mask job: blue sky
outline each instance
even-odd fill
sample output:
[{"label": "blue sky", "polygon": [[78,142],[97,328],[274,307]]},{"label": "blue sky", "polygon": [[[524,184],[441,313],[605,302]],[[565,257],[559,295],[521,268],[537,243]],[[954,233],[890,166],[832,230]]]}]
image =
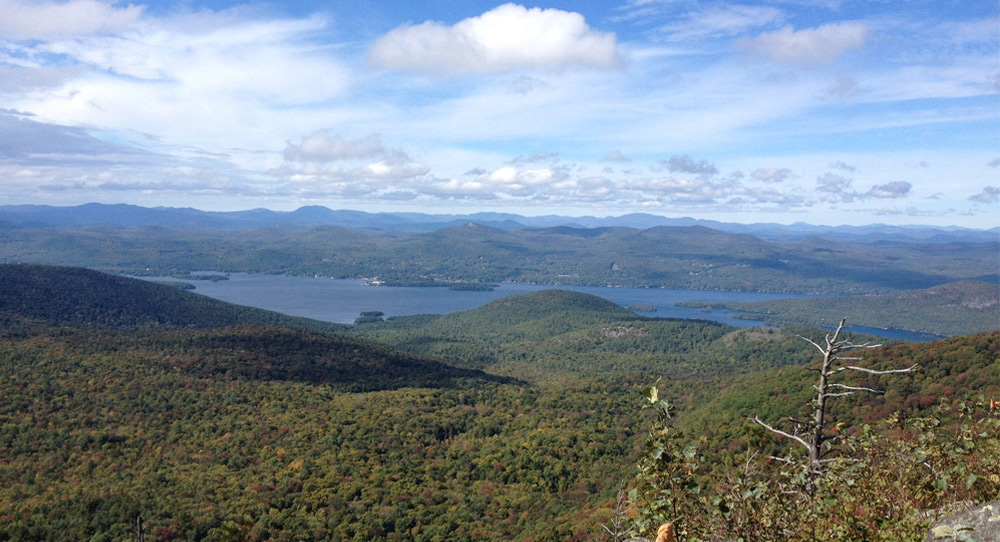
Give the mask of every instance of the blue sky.
[{"label": "blue sky", "polygon": [[996,1],[927,1],[779,0],[750,2],[643,0],[529,3],[459,2],[194,1],[0,0],[0,204],[73,205],[92,201],[221,210],[265,207],[284,211],[311,204],[340,209],[469,213],[480,211],[606,216],[640,212],[741,222],[958,225],[977,228],[1000,227],[1000,10]]}]

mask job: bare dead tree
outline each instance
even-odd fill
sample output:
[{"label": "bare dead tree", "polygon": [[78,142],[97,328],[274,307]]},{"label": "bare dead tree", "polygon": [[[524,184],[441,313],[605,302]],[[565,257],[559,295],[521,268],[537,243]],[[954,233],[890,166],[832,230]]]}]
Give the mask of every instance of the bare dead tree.
[{"label": "bare dead tree", "polygon": [[[597,539],[601,541],[608,540],[606,537],[610,535],[610,542],[621,542],[627,539],[630,521],[628,515],[628,511],[630,507],[627,487],[623,483],[618,490],[613,515],[606,523],[601,525],[603,531]],[[596,538],[591,537],[592,541]]]},{"label": "bare dead tree", "polygon": [[846,322],[846,317],[839,324],[834,332],[826,335],[825,347],[805,337],[801,337],[819,350],[823,357],[818,379],[818,383],[814,387],[816,394],[812,404],[812,420],[807,422],[790,419],[798,428],[807,428],[804,432],[796,431],[791,433],[771,426],[755,415],[753,421],[768,431],[792,440],[803,446],[807,452],[807,467],[813,480],[822,475],[825,464],[832,460],[824,458],[824,443],[835,436],[828,434],[827,428],[829,424],[827,417],[828,399],[851,395],[857,392],[863,392],[881,394],[881,390],[859,386],[852,386],[830,382],[831,378],[846,371],[852,371],[876,375],[885,375],[899,373],[909,373],[916,369],[916,364],[905,369],[875,370],[852,365],[848,363],[862,359],[858,357],[847,357],[840,354],[854,350],[875,348],[882,345],[869,343],[855,344],[849,337],[841,338]]}]

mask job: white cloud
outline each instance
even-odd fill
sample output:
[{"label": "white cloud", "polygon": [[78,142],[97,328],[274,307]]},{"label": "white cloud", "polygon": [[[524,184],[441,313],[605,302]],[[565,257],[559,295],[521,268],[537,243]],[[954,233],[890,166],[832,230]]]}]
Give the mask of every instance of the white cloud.
[{"label": "white cloud", "polygon": [[909,194],[912,187],[912,183],[904,181],[896,181],[881,185],[877,185],[873,187],[868,191],[867,196],[882,199],[892,199],[905,197]]},{"label": "white cloud", "polygon": [[666,33],[671,41],[684,41],[701,38],[739,35],[749,30],[763,26],[776,25],[784,20],[784,13],[776,8],[764,6],[755,6],[735,4],[711,6],[701,10],[687,13],[681,20],[660,28],[662,32]]},{"label": "white cloud", "polygon": [[124,7],[116,7],[117,2],[103,2],[95,0],[71,0],[66,2],[7,0],[0,0],[0,37],[17,40],[98,33],[123,29],[136,23],[142,15],[144,7],[130,4]]},{"label": "white cloud", "polygon": [[804,65],[827,64],[833,63],[846,51],[863,47],[869,38],[869,30],[865,24],[853,22],[827,24],[814,28],[798,30],[789,25],[776,31],[762,34],[755,38],[740,40],[740,45],[750,50],[767,55],[778,61]]},{"label": "white cloud", "polygon": [[852,180],[845,177],[830,173],[827,173],[817,177],[817,183],[816,190],[825,193],[824,200],[828,202],[833,202],[842,201],[849,202],[854,200],[857,194],[850,190],[852,185]]},{"label": "white cloud", "polygon": [[655,163],[652,168],[655,171],[659,171],[666,170],[670,172],[688,173],[702,175],[714,175],[718,173],[718,169],[712,164],[704,160],[696,161],[689,156],[685,155],[674,155],[668,160],[661,160]]},{"label": "white cloud", "polygon": [[377,40],[371,49],[368,59],[375,65],[387,69],[438,74],[449,74],[473,72],[500,72],[512,70],[537,68],[562,69],[573,67],[613,68],[620,62],[614,34],[596,31],[590,28],[581,14],[554,9],[527,8],[514,4],[504,4],[480,16],[465,19],[452,26],[430,21],[417,25],[399,27]]},{"label": "white cloud", "polygon": [[980,193],[970,197],[969,200],[981,203],[995,203],[1000,200],[1000,187],[994,186],[986,186]]},{"label": "white cloud", "polygon": [[373,135],[364,139],[352,141],[345,140],[340,136],[323,129],[303,138],[299,144],[288,143],[284,151],[284,156],[287,161],[323,162],[370,157],[376,156],[384,152],[384,147],[378,137]]},{"label": "white cloud", "polygon": [[[140,31],[49,39],[20,45],[20,56],[71,68],[47,88],[6,96],[9,106],[36,114],[40,120],[74,126],[96,126],[107,132],[153,134],[159,144],[187,149],[199,148],[228,153],[244,167],[273,167],[282,144],[291,135],[320,122],[329,126],[337,122],[338,108],[326,107],[320,115],[304,106],[325,103],[341,95],[354,79],[328,48],[316,47],[315,36],[328,25],[323,18],[251,20],[236,12],[221,13],[204,12],[164,18],[143,17]],[[269,147],[273,153],[266,158],[249,150]],[[17,68],[25,74],[51,68]]]},{"label": "white cloud", "polygon": [[520,166],[537,163],[548,162],[554,162],[558,161],[558,153],[550,152],[535,151],[530,154],[518,156],[508,161],[507,163],[514,166]]},{"label": "white cloud", "polygon": [[829,164],[830,168],[838,169],[849,172],[857,172],[858,168],[841,160],[836,161]]},{"label": "white cloud", "polygon": [[754,180],[771,183],[781,183],[793,176],[793,174],[791,170],[787,168],[758,168],[750,175]]},{"label": "white cloud", "polygon": [[602,161],[610,162],[627,163],[633,161],[621,152],[621,150],[614,150],[603,158]]},{"label": "white cloud", "polygon": [[409,179],[425,175],[430,172],[429,168],[421,164],[407,160],[395,160],[389,159],[371,163],[351,173],[360,178],[379,180],[402,179]]}]

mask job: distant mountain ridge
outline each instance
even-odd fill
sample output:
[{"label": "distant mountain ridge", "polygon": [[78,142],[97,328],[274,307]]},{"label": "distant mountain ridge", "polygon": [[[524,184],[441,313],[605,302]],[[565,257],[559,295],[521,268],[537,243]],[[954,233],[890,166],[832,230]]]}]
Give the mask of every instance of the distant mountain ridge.
[{"label": "distant mountain ridge", "polygon": [[616,217],[573,217],[553,215],[529,217],[510,213],[484,212],[464,215],[393,212],[372,213],[350,210],[334,210],[321,206],[306,206],[290,212],[274,211],[261,208],[243,211],[223,212],[203,211],[191,208],[143,207],[133,205],[90,203],[78,206],[62,207],[39,205],[16,205],[0,206],[0,229],[49,228],[55,229],[93,227],[132,228],[146,226],[157,226],[179,229],[252,229],[282,227],[305,228],[327,226],[385,231],[423,232],[473,223],[505,230],[548,228],[558,227],[584,229],[614,227],[645,229],[661,226],[702,226],[727,233],[748,234],[769,239],[802,239],[815,236],[836,240],[863,238],[868,241],[975,242],[990,242],[1000,239],[1000,227],[984,230],[955,227],[869,225],[865,226],[817,226],[800,222],[788,225],[769,223],[741,224],[689,218],[671,218],[642,213],[628,214]]}]

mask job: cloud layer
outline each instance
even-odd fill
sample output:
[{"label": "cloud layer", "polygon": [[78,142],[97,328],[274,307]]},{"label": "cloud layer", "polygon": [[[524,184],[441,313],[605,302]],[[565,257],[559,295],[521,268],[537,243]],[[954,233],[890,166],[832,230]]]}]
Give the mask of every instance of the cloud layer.
[{"label": "cloud layer", "polygon": [[45,0],[0,0],[0,38],[15,39],[38,39],[55,37],[101,33],[129,28],[139,21],[144,9],[143,7],[130,4],[122,7],[95,0],[74,0],[58,3]]},{"label": "cloud layer", "polygon": [[579,4],[575,11],[506,4],[484,11],[469,3],[379,3],[364,11],[342,3],[221,0],[212,4],[98,0],[0,0],[0,204],[110,202],[215,208],[294,207],[305,204],[384,209],[470,211],[499,208],[531,213],[622,214],[640,210],[739,221],[863,223],[889,218],[977,226],[997,225],[996,138],[1000,38],[993,31],[999,8],[995,3],[959,3],[946,9],[931,0],[913,0],[905,10],[895,3],[830,0],[826,2],[628,0],[619,5]]}]

